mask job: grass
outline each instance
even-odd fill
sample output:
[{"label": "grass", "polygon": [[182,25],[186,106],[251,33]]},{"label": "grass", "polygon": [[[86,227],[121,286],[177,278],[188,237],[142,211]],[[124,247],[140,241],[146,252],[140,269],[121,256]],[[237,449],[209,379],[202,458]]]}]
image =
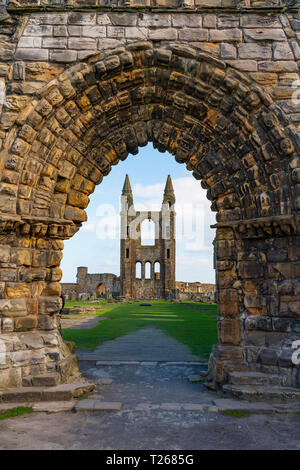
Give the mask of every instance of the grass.
[{"label": "grass", "polygon": [[33,409],[28,407],[18,407],[5,411],[0,411],[0,420],[2,420],[16,417],[28,414],[30,414],[34,413]]},{"label": "grass", "polygon": [[236,410],[228,410],[223,412],[225,415],[237,418],[242,418],[251,416],[250,415],[250,413],[245,411],[245,412],[240,411]]},{"label": "grass", "polygon": [[[105,304],[101,304],[102,309],[95,315],[100,316],[105,316],[108,320],[100,321],[99,325],[92,329],[88,330],[63,330],[63,338],[68,341],[73,341],[78,348],[82,348],[93,350],[106,341],[111,340],[150,325],[155,325],[167,334],[189,347],[192,353],[203,359],[207,360],[211,352],[212,345],[217,343],[217,320],[215,316],[206,312],[213,312],[217,314],[217,306],[213,304],[188,303],[180,304],[172,303],[164,301],[153,301],[151,307],[142,307],[139,302],[130,303],[123,303],[115,305]],[[80,301],[73,301],[75,305],[80,305]],[[87,302],[82,302],[82,304],[92,305]]]}]

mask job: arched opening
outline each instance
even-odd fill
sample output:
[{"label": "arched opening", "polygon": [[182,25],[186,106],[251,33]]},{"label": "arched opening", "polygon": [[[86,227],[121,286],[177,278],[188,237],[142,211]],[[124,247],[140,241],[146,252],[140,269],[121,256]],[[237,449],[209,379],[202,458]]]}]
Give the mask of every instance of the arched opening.
[{"label": "arched opening", "polygon": [[152,266],[151,262],[146,262],[145,265],[145,278],[146,280],[150,280],[152,278],[152,274],[151,272]]},{"label": "arched opening", "polygon": [[154,221],[150,219],[145,219],[141,224],[141,245],[155,245],[155,229],[156,229]]},{"label": "arched opening", "polygon": [[137,262],[136,265],[136,270],[135,275],[136,279],[141,279],[142,277],[142,264],[141,262]]},{"label": "arched opening", "polygon": [[[71,68],[32,99],[32,106],[14,126],[2,154],[5,189],[2,202],[2,233],[8,234],[4,246],[4,258],[14,266],[2,275],[6,291],[11,288],[10,283],[24,282],[24,299],[15,292],[3,311],[18,309],[29,331],[58,330],[55,316],[60,310],[60,265],[64,240],[72,237],[86,219],[85,209],[95,188],[117,163],[151,141],[157,150],[170,152],[178,163],[184,163],[206,190],[213,211],[217,212],[217,233],[215,242],[219,315],[219,345],[214,349],[211,361],[211,379],[218,384],[226,383],[230,372],[241,367],[254,371],[272,372],[274,367],[283,368],[281,378],[288,377],[286,384],[299,385],[292,360],[284,361],[284,344],[290,344],[299,331],[296,291],[292,291],[292,300],[287,301],[281,294],[288,283],[294,285],[299,276],[299,256],[293,248],[299,246],[299,217],[300,203],[297,185],[299,181],[299,135],[263,87],[258,86],[249,75],[235,71],[225,63],[192,48],[170,45],[158,48],[147,43],[114,50]],[[267,329],[269,337],[262,345],[254,335]],[[131,80],[131,76],[139,76],[141,80]],[[282,313],[288,322],[282,323]],[[64,349],[61,343],[56,352]],[[277,342],[279,332],[283,340]]]},{"label": "arched opening", "polygon": [[106,296],[107,292],[106,287],[104,283],[99,283],[99,284],[96,289],[96,297],[99,298],[104,298]]},{"label": "arched opening", "polygon": [[159,260],[158,262],[157,260],[154,264],[154,275],[156,280],[159,280],[160,279],[161,267]]}]

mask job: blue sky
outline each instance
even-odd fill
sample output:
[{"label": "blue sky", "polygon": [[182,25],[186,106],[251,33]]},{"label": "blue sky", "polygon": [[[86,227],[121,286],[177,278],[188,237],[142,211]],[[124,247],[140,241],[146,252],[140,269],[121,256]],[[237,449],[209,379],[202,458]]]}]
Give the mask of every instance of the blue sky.
[{"label": "blue sky", "polygon": [[176,255],[176,280],[181,281],[215,282],[215,275],[213,267],[213,249],[212,244],[215,232],[210,225],[215,223],[215,214],[210,211],[210,203],[206,198],[206,193],[185,166],[176,162],[173,156],[166,152],[161,153],[154,149],[151,143],[145,147],[141,148],[138,155],[130,155],[126,160],[113,167],[111,172],[96,189],[90,197],[90,203],[87,209],[88,220],[77,234],[70,240],[65,241],[64,257],[62,262],[63,276],[63,282],[75,282],[77,266],[88,266],[89,273],[104,272],[110,272],[119,275],[120,254],[119,249],[119,225],[120,197],[125,177],[128,173],[131,182],[136,210],[160,210],[163,196],[164,188],[168,173],[172,176],[176,199],[176,222],[177,232]]}]

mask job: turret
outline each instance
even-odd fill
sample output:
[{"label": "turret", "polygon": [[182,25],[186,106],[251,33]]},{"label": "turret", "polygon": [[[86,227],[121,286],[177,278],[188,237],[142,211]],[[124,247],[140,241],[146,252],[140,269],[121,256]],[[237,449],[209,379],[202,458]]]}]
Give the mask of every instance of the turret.
[{"label": "turret", "polygon": [[173,209],[173,207],[176,201],[174,190],[171,177],[172,176],[168,175],[165,187],[163,201],[163,205],[167,205],[168,207],[168,209]]},{"label": "turret", "polygon": [[128,174],[126,174],[126,175],[122,192],[122,198],[121,196],[122,204],[122,211],[128,211],[133,204],[133,195],[132,191]]}]

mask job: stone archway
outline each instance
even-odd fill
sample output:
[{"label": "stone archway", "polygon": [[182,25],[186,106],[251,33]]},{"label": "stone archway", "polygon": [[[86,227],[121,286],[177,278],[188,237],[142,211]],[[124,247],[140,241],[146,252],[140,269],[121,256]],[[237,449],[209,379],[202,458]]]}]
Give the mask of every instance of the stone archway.
[{"label": "stone archway", "polygon": [[96,297],[99,298],[106,296],[107,290],[106,292],[106,287],[104,283],[99,283],[96,289]]},{"label": "stone archway", "polygon": [[[236,71],[227,64],[193,48],[177,44],[159,47],[143,42],[120,47],[95,56],[70,68],[40,90],[12,129],[2,152],[2,194],[6,202],[2,207],[0,245],[2,258],[7,265],[1,267],[1,340],[6,344],[6,362],[0,372],[0,384],[6,386],[28,384],[31,376],[56,369],[63,382],[74,372],[75,359],[63,344],[58,330],[57,315],[61,306],[60,287],[63,241],[75,234],[86,219],[85,208],[94,189],[110,171],[111,167],[151,141],[160,152],[169,151],[179,163],[184,163],[207,191],[213,210],[217,212],[217,229],[215,251],[219,308],[219,344],[215,346],[210,360],[211,380],[219,385],[226,382],[229,370],[279,372],[284,385],[299,386],[298,368],[291,363],[292,342],[299,337],[299,208],[298,184],[299,178],[299,136],[280,109],[265,91],[245,74]],[[28,351],[29,334],[39,343],[38,360],[29,353],[25,363],[15,351]]]}]

